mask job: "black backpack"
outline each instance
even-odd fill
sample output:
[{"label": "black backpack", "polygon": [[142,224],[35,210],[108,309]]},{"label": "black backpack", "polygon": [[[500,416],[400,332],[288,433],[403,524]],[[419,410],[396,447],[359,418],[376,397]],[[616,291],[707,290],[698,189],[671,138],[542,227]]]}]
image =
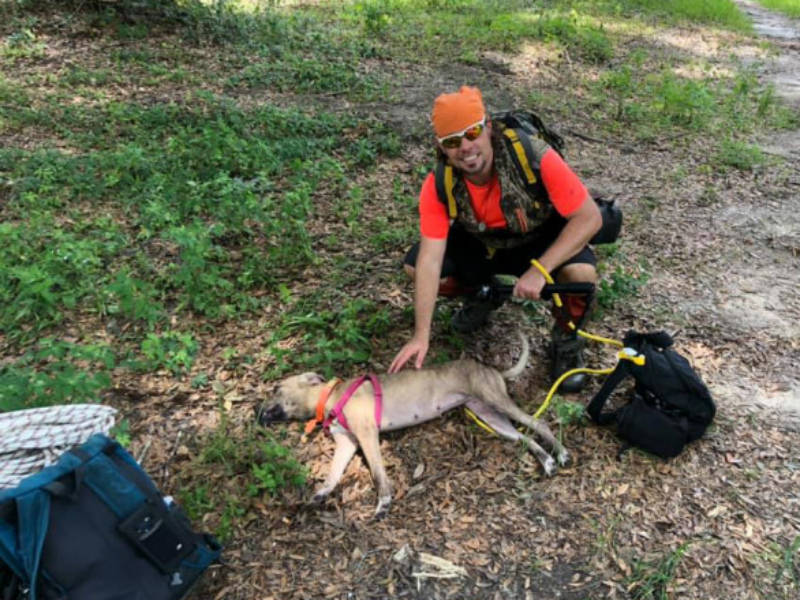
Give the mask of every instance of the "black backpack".
[{"label": "black backpack", "polygon": [[[623,339],[624,347],[619,363],[587,407],[587,411],[595,422],[602,425],[616,424],[617,434],[629,444],[664,458],[677,456],[686,444],[701,437],[715,416],[716,408],[708,389],[686,359],[672,348],[673,340],[666,332],[642,333],[629,331]],[[601,412],[607,399],[621,381],[630,375],[634,377],[635,383],[632,401],[615,411]]]}]

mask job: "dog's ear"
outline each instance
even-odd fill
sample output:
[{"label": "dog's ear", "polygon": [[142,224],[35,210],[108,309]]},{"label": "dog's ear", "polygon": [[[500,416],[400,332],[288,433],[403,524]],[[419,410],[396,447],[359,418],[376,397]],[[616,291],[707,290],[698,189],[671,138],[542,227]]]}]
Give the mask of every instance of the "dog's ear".
[{"label": "dog's ear", "polygon": [[325,380],[322,376],[316,373],[310,372],[304,374],[304,382],[309,385],[323,384]]}]

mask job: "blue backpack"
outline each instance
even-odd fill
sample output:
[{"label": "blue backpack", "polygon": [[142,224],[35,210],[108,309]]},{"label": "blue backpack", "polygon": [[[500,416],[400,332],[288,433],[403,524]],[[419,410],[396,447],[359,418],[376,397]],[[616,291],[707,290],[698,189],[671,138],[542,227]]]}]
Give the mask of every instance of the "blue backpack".
[{"label": "blue backpack", "polygon": [[130,455],[116,442],[99,434],[61,456],[57,463],[23,480],[17,487],[0,491],[0,600],[173,600],[182,599],[207,567],[219,558],[220,546],[212,537],[194,532],[187,518],[175,503],[161,495],[151,480]]}]

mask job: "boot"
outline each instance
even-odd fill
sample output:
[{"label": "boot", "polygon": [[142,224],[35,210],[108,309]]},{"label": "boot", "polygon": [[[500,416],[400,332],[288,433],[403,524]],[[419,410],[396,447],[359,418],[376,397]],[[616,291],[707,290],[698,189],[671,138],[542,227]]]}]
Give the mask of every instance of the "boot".
[{"label": "boot", "polygon": [[[569,326],[570,321],[577,328],[582,328],[584,324],[589,318],[591,311],[592,298],[582,295],[567,294],[563,296],[564,306],[560,309],[553,305],[552,310],[555,321],[551,334],[550,356],[551,360],[551,377],[553,382],[567,371],[572,369],[585,367],[583,352],[586,342],[585,338],[578,336],[576,330]],[[564,380],[558,389],[565,393],[575,393],[581,391],[587,382],[587,373],[576,373]]]},{"label": "boot", "polygon": [[498,307],[493,300],[480,298],[474,295],[466,297],[461,307],[454,315],[451,320],[451,324],[454,330],[460,333],[465,334],[471,333],[481,327],[487,322],[489,314]]},{"label": "boot", "polygon": [[[550,350],[551,368],[550,374],[553,381],[557,380],[562,374],[571,369],[585,367],[583,352],[586,340],[573,331],[567,332],[558,323],[552,329]],[[587,373],[576,373],[565,379],[557,390],[566,393],[577,393],[583,389],[587,381]]]},{"label": "boot", "polygon": [[452,328],[460,333],[467,334],[475,331],[486,323],[491,312],[501,306],[504,302],[506,298],[501,298],[493,291],[491,285],[486,285],[477,290],[474,287],[472,293],[466,296],[461,308],[455,313],[451,321]]}]

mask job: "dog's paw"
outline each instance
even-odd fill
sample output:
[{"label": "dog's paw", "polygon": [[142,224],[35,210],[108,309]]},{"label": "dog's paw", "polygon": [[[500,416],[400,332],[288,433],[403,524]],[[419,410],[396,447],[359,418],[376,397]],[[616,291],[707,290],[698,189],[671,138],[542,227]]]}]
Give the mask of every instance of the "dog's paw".
[{"label": "dog's paw", "polygon": [[542,464],[544,471],[547,476],[552,476],[555,472],[557,468],[555,460],[549,455],[543,462]]},{"label": "dog's paw", "polygon": [[325,502],[329,495],[330,491],[322,489],[324,490],[319,490],[315,492],[311,499],[311,503],[315,505],[319,505]]},{"label": "dog's paw", "polygon": [[571,462],[571,456],[566,449],[562,449],[558,454],[557,459],[559,466],[565,466]]},{"label": "dog's paw", "polygon": [[385,517],[388,513],[391,503],[391,497],[381,497],[378,502],[374,516],[374,520],[379,520]]}]

